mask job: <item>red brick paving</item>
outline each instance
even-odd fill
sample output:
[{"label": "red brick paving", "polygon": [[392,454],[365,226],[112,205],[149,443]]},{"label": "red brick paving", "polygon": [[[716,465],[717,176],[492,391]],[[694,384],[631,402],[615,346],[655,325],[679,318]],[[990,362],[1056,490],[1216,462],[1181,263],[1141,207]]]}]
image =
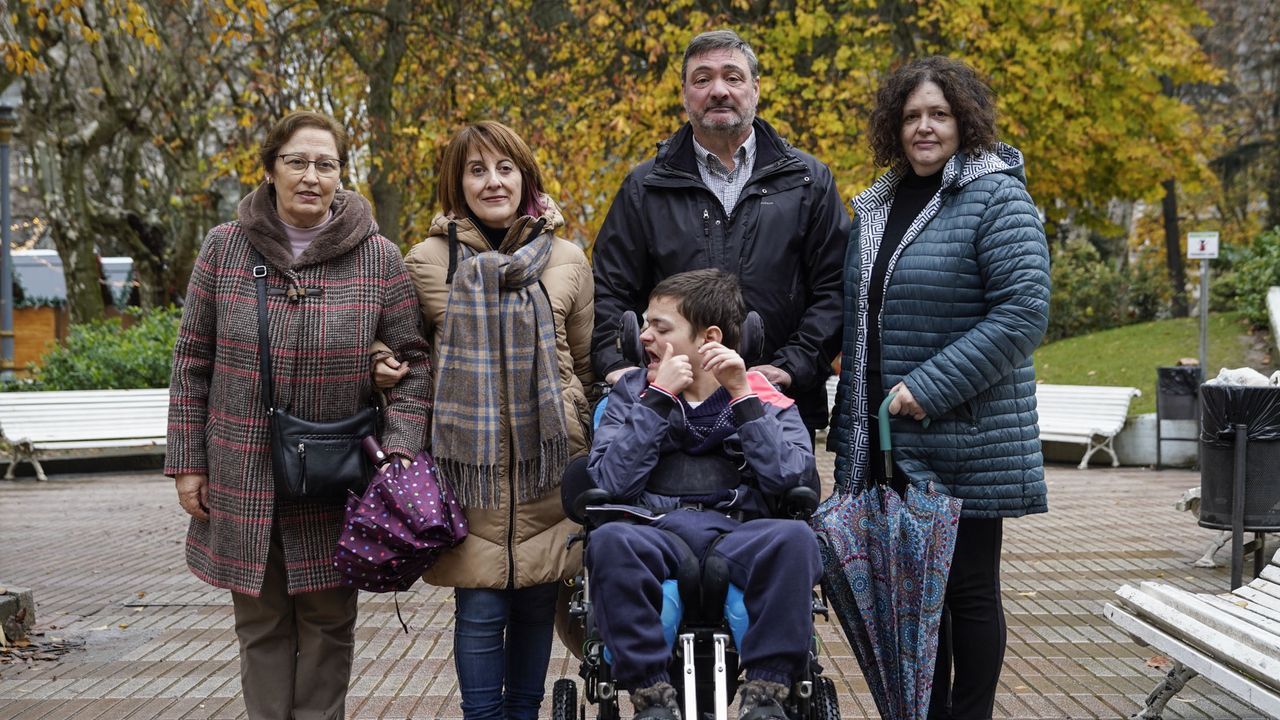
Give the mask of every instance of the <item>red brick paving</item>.
[{"label": "red brick paving", "polygon": [[[183,563],[184,514],[178,509],[170,480],[154,474],[57,475],[50,483],[0,482],[0,581],[36,590],[38,629],[45,639],[81,639],[85,644],[53,661],[0,665],[0,720],[82,720],[244,717],[228,594],[202,584],[187,572]],[[1155,653],[1137,646],[1101,617],[1101,607],[1121,583],[1157,578],[1190,589],[1225,590],[1229,582],[1227,568],[1199,569],[1190,565],[1215,533],[1198,527],[1192,515],[1172,509],[1183,490],[1198,484],[1198,475],[1187,471],[1053,467],[1048,471],[1051,513],[1006,523],[1003,563],[1009,646],[995,715],[1002,718],[1116,718],[1133,713],[1162,674],[1147,663]],[[451,650],[452,609],[450,592],[421,585],[399,597],[411,635],[401,632],[390,596],[362,595],[354,672],[348,706],[350,718],[460,718]],[[875,717],[874,706],[847,644],[835,625],[819,623],[829,673],[836,679],[845,718]],[[1198,677],[1168,706],[1165,718],[1256,718],[1257,714]],[[576,673],[576,664],[557,642],[547,683]]]}]

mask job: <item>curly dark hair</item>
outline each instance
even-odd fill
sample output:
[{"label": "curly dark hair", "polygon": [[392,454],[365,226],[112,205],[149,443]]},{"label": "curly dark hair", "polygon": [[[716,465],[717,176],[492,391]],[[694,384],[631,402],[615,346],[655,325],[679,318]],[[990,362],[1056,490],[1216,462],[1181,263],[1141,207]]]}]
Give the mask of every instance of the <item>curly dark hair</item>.
[{"label": "curly dark hair", "polygon": [[992,149],[996,143],[995,121],[996,111],[994,94],[987,82],[972,68],[963,62],[942,56],[933,56],[910,61],[893,72],[885,79],[877,91],[876,104],[871,116],[869,134],[876,166],[895,166],[907,163],[907,157],[902,146],[901,134],[903,109],[909,95],[925,82],[933,82],[941,89],[957,121],[960,151],[967,153]]}]

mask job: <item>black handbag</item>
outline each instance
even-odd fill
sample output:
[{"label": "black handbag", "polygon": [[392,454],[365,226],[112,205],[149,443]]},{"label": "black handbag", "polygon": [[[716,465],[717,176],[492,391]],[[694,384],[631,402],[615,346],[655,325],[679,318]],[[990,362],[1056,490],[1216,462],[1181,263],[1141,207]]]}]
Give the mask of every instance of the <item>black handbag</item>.
[{"label": "black handbag", "polygon": [[378,437],[379,409],[372,405],[340,420],[321,422],[305,420],[276,407],[268,332],[266,276],[268,269],[260,254],[255,249],[254,256],[258,264],[253,269],[257,290],[258,322],[262,395],[269,417],[272,467],[277,497],[291,499],[343,499],[349,490],[362,495],[375,470],[361,446],[364,437]]}]

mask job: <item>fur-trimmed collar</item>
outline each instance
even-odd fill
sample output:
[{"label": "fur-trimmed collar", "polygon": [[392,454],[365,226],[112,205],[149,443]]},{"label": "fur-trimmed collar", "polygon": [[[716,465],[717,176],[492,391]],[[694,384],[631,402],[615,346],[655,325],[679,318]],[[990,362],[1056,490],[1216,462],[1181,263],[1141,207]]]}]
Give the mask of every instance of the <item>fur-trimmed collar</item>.
[{"label": "fur-trimmed collar", "polygon": [[347,252],[378,231],[369,202],[358,193],[344,190],[336,193],[330,208],[334,215],[303,253],[295,261],[286,231],[277,211],[274,188],[265,182],[240,201],[237,212],[238,221],[245,230],[250,242],[262,255],[267,262],[278,270],[285,271],[324,262]]}]

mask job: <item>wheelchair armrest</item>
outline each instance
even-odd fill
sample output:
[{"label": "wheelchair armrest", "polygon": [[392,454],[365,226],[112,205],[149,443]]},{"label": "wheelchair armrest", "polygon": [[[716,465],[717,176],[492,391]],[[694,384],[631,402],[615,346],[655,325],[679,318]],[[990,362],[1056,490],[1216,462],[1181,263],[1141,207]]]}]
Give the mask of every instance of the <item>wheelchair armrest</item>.
[{"label": "wheelchair armrest", "polygon": [[591,487],[577,494],[573,500],[571,508],[566,508],[568,514],[571,519],[580,524],[584,524],[587,517],[587,507],[592,506],[604,505],[612,502],[612,496],[606,490],[596,487]]},{"label": "wheelchair armrest", "polygon": [[562,508],[567,518],[581,525],[584,521],[584,510],[589,505],[607,503],[611,501],[609,494],[604,490],[596,486],[587,469],[588,463],[587,455],[571,460],[565,470],[560,487]]},{"label": "wheelchair armrest", "polygon": [[819,498],[817,492],[806,486],[798,486],[790,489],[784,494],[781,506],[782,514],[786,517],[807,521],[812,515],[819,505]]}]

